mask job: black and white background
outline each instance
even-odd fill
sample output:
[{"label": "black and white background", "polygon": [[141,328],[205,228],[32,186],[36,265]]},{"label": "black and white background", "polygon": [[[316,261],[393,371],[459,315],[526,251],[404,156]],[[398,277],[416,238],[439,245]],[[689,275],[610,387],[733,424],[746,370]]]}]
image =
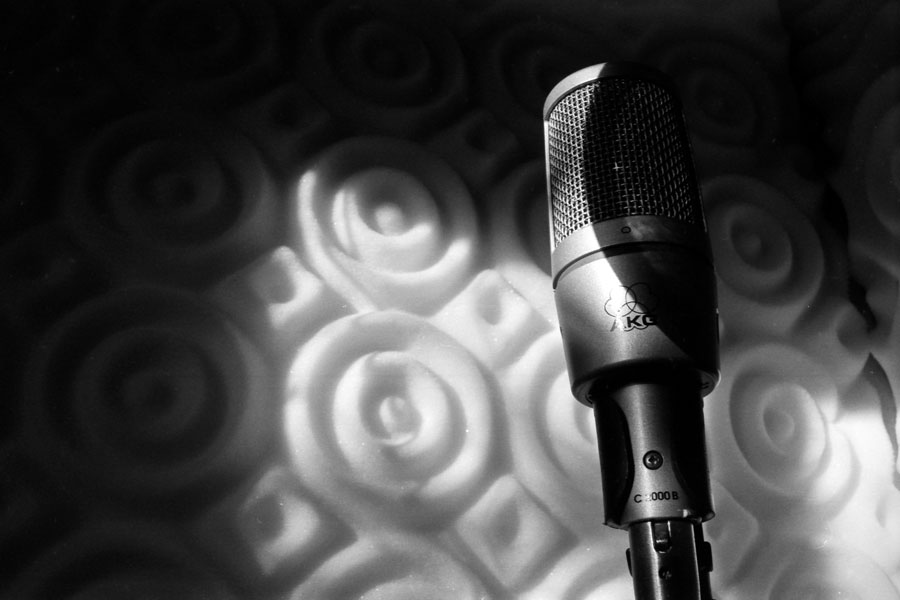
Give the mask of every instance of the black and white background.
[{"label": "black and white background", "polygon": [[724,600],[840,597],[891,600],[900,597],[900,487],[897,410],[900,381],[900,2],[885,0],[551,2],[499,0],[292,2],[288,0],[162,0],[7,2],[0,9],[0,598],[629,599],[632,586],[624,563],[625,534],[603,527],[593,417],[570,397],[550,289],[541,110],[546,93],[562,77],[589,64],[622,58],[658,66],[678,81],[691,133],[719,280],[723,379],[705,406],[717,517],[706,526],[715,553],[714,590]]}]

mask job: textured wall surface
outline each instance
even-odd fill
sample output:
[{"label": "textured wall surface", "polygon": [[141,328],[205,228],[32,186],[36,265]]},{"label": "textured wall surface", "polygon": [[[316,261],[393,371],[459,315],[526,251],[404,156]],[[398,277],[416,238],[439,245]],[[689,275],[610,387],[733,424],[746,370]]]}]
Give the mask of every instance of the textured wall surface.
[{"label": "textured wall surface", "polygon": [[900,480],[897,451],[900,379],[900,2],[887,0],[508,2],[153,0],[5,2],[0,10],[0,365],[0,598],[630,599],[625,533],[604,527],[592,415],[569,392],[550,283],[541,108],[550,86],[577,68],[615,58],[645,62],[667,71],[682,88],[719,278],[723,377],[704,405],[717,517],[705,526],[714,550],[713,587],[719,600],[824,598],[897,599],[900,595]]}]

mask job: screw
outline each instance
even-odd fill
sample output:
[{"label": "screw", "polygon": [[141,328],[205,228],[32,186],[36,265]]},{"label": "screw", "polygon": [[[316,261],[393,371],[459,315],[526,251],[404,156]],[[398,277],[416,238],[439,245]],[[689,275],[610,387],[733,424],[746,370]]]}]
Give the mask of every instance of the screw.
[{"label": "screw", "polygon": [[646,453],[643,458],[643,463],[645,467],[651,470],[655,470],[661,467],[663,463],[663,457],[658,451],[652,450]]}]

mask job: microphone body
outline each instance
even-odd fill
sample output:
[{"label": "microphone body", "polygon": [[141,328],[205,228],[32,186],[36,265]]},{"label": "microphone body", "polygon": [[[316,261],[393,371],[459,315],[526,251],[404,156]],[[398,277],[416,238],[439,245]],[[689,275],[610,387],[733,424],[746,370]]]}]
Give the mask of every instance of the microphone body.
[{"label": "microphone body", "polygon": [[715,276],[699,190],[680,102],[673,83],[658,71],[630,63],[606,63],[578,71],[561,81],[550,93],[544,108],[545,144],[552,247],[551,276],[573,396],[594,409],[599,445],[605,524],[630,531],[629,563],[637,599],[710,599],[711,549],[703,539],[701,523],[713,517],[702,410],[704,397],[718,382],[718,319]]}]

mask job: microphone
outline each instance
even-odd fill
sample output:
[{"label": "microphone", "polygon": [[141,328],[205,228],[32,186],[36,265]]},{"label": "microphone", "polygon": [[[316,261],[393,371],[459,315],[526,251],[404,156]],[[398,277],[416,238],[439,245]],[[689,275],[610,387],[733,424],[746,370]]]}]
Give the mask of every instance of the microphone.
[{"label": "microphone", "polygon": [[661,72],[638,64],[614,62],[585,68],[563,79],[549,94],[544,107],[545,150],[551,236],[551,277],[573,396],[593,408],[598,436],[605,524],[629,531],[629,549],[625,552],[637,600],[711,600],[712,547],[704,540],[701,523],[713,517],[703,418],[703,397],[713,389],[719,377],[716,283],[709,240],[683,112],[674,83]]}]

